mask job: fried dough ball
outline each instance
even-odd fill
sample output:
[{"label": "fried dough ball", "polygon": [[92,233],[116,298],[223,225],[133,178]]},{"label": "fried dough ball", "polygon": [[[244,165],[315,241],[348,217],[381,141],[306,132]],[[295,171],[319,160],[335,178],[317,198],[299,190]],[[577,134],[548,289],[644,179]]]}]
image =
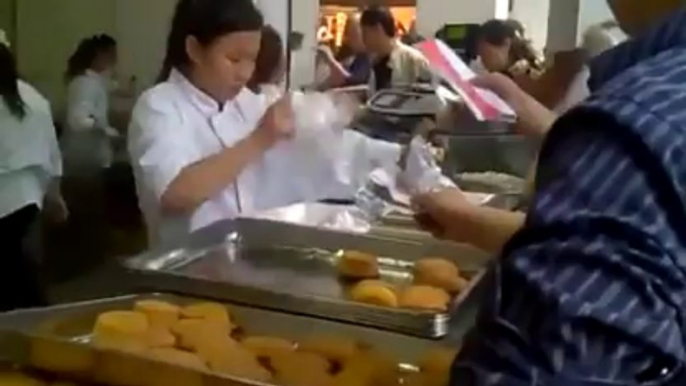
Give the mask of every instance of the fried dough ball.
[{"label": "fried dough ball", "polygon": [[94,343],[100,347],[132,352],[139,352],[144,351],[147,347],[147,335],[149,328],[149,323],[145,314],[139,312],[127,311],[114,311],[104,313],[99,315],[95,323],[93,339]]},{"label": "fried dough ball", "polygon": [[169,330],[165,328],[160,328],[152,327],[146,334],[146,340],[148,347],[153,348],[171,348],[175,346],[177,341],[176,336]]},{"label": "fried dough ball", "polygon": [[69,342],[40,338],[36,337],[31,339],[31,345],[30,362],[32,366],[38,369],[64,374],[68,374],[78,376],[84,376],[88,374],[95,365],[95,354],[90,347]]},{"label": "fried dough ball", "polygon": [[359,354],[352,358],[334,378],[334,386],[397,386],[399,382],[398,364],[386,356],[373,351],[368,351]]},{"label": "fried dough ball", "polygon": [[291,371],[295,369],[309,369],[306,371],[328,373],[332,364],[325,358],[317,354],[302,352],[284,352],[273,356],[270,361],[271,366],[275,372],[277,374]]},{"label": "fried dough ball", "polygon": [[46,384],[38,379],[34,378],[22,373],[18,372],[8,372],[4,373],[0,373],[0,385],[5,386],[45,386]]},{"label": "fried dough ball", "polygon": [[176,335],[178,339],[178,345],[182,348],[196,351],[207,342],[211,342],[224,337],[228,339],[232,326],[228,325],[223,322],[217,322],[212,320],[200,319],[181,319],[172,328],[172,333]]},{"label": "fried dough ball", "polygon": [[275,382],[281,386],[334,386],[334,379],[332,375],[327,372],[323,371],[307,369],[293,368],[292,369],[277,373],[275,377]]},{"label": "fried dough ball", "polygon": [[357,302],[386,307],[398,307],[398,298],[394,288],[389,284],[376,280],[365,280],[354,286],[351,291],[351,298]]},{"label": "fried dough ball", "polygon": [[415,373],[406,378],[403,383],[404,386],[448,386],[449,382],[449,375],[440,375],[429,373]]},{"label": "fried dough ball", "polygon": [[427,258],[416,262],[413,271],[415,284],[420,285],[427,285],[443,289],[450,293],[460,293],[466,286],[466,280],[461,278],[459,269],[454,263],[448,260],[440,258]]},{"label": "fried dough ball", "polygon": [[417,364],[421,371],[424,372],[438,374],[449,374],[453,362],[459,350],[445,347],[437,347],[428,350],[422,354],[422,356],[418,359]]},{"label": "fried dough ball", "polygon": [[319,355],[331,361],[341,364],[346,362],[359,352],[359,344],[355,340],[340,337],[318,336],[312,336],[299,342],[298,347],[298,351],[311,353]]},{"label": "fried dough ball", "polygon": [[145,380],[144,386],[203,386],[203,374],[196,369],[174,365],[169,363],[159,363],[149,363],[146,368],[146,372],[143,376]]},{"label": "fried dough ball", "polygon": [[224,305],[216,303],[207,302],[205,303],[198,303],[187,306],[181,309],[181,316],[190,319],[202,319],[214,322],[221,323],[228,325],[232,324],[228,310]]},{"label": "fried dough ball", "polygon": [[181,313],[181,309],[179,306],[166,302],[155,300],[143,300],[135,302],[134,311],[142,313],[147,316],[149,323],[152,328],[170,329],[178,320]]},{"label": "fried dough ball", "polygon": [[357,251],[345,251],[343,255],[339,260],[337,266],[339,275],[345,278],[352,279],[369,279],[379,277],[379,270],[377,257],[373,255]]},{"label": "fried dough ball", "polygon": [[95,383],[116,386],[145,386],[145,375],[149,368],[149,363],[141,359],[139,356],[144,356],[145,352],[136,353],[133,355],[116,351],[98,351],[97,358],[93,376]]},{"label": "fried dough ball", "polygon": [[155,349],[152,349],[146,352],[146,356],[157,361],[168,363],[177,366],[203,371],[208,369],[204,361],[196,354],[171,348],[159,348]]},{"label": "fried dough ball", "polygon": [[295,344],[292,342],[281,338],[261,336],[249,336],[241,341],[241,345],[253,353],[260,358],[270,358],[277,354],[286,352],[287,353],[295,350]]},{"label": "fried dough ball", "polygon": [[219,373],[260,382],[269,382],[272,378],[271,373],[260,364],[257,356],[227,336],[213,341],[205,342],[200,348],[198,352],[199,356],[208,363],[210,369]]},{"label": "fried dough ball", "polygon": [[439,288],[428,286],[422,286],[418,285],[409,287],[403,290],[399,298],[400,307],[424,310],[429,310],[441,312],[446,312],[451,299],[449,294],[444,290]]}]

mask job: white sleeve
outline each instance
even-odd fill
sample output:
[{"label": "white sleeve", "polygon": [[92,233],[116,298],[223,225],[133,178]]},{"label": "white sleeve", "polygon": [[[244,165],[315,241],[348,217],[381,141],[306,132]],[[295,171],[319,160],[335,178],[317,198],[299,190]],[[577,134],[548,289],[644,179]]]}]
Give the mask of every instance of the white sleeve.
[{"label": "white sleeve", "polygon": [[73,130],[80,131],[89,130],[95,128],[97,124],[96,102],[99,97],[99,87],[97,83],[87,77],[83,76],[74,79],[69,85],[67,107],[67,125]]},{"label": "white sleeve", "polygon": [[184,130],[182,114],[172,103],[155,103],[151,98],[143,96],[133,111],[131,123],[128,134],[128,148],[132,164],[136,172],[137,183],[153,193],[158,200],[162,197],[171,183],[181,172],[184,168],[202,159],[192,138],[188,138],[189,131]]}]

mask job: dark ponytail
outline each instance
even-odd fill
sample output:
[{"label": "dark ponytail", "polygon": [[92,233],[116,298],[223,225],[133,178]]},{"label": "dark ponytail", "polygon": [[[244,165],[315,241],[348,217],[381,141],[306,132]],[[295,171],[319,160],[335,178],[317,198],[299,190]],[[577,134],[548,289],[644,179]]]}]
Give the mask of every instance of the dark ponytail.
[{"label": "dark ponytail", "polygon": [[251,0],[179,0],[176,7],[167,41],[167,50],[158,79],[160,83],[169,77],[171,70],[175,68],[183,71],[189,65],[189,59],[186,49],[186,38],[192,36],[196,38],[200,44],[209,45],[221,36],[235,32],[260,31],[263,26],[263,17]]},{"label": "dark ponytail", "polygon": [[485,23],[480,27],[479,34],[479,39],[489,44],[497,46],[503,46],[507,40],[511,40],[510,59],[510,65],[514,65],[521,61],[525,61],[530,68],[537,71],[543,70],[543,65],[537,52],[533,47],[531,43],[525,36],[522,24],[514,20],[508,20],[506,21],[494,19]]},{"label": "dark ponytail", "polygon": [[0,42],[0,93],[7,107],[12,115],[19,119],[23,119],[26,115],[26,106],[19,92],[18,83],[19,78],[15,60],[10,48]]},{"label": "dark ponytail", "polygon": [[116,48],[116,40],[110,36],[105,34],[100,34],[84,39],[78,45],[76,50],[69,59],[67,69],[65,76],[66,80],[69,81],[76,77],[84,74],[86,70],[92,67],[95,61],[101,53]]}]

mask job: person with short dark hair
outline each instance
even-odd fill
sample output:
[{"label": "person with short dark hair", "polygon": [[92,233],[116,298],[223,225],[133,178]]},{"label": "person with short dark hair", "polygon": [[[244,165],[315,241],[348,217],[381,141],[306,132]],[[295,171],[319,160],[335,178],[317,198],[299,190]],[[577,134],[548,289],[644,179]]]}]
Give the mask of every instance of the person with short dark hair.
[{"label": "person with short dark hair", "polygon": [[372,71],[369,83],[371,92],[392,87],[422,82],[430,82],[434,80],[434,76],[425,57],[417,50],[400,42],[396,35],[396,20],[388,8],[377,6],[373,6],[366,9],[361,16],[360,21],[364,43],[368,52],[372,58]]}]

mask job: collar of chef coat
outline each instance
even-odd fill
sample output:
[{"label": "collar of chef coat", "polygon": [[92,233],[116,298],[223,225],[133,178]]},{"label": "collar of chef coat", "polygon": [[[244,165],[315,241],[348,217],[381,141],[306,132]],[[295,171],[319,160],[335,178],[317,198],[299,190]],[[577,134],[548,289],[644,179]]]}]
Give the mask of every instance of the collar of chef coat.
[{"label": "collar of chef coat", "polygon": [[227,110],[235,110],[239,115],[242,120],[247,120],[244,107],[242,101],[245,90],[243,90],[233,99],[225,102],[221,104],[193,84],[179,71],[175,69],[170,73],[169,81],[177,85],[191,102],[206,118],[210,119],[218,115]]},{"label": "collar of chef coat", "polygon": [[204,117],[224,147],[229,147],[248,136],[255,128],[264,111],[261,101],[251,92],[246,87],[234,98],[221,105],[214,99],[194,85],[179,70],[172,70],[168,81],[175,84],[194,109]]}]

